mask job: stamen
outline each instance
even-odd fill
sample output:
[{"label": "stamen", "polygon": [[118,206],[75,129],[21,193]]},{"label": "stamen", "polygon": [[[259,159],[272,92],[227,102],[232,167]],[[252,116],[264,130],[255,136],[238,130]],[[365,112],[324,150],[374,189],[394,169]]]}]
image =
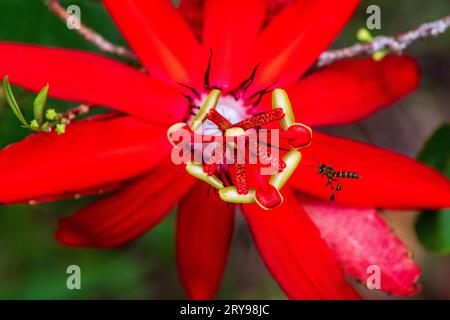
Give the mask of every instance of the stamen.
[{"label": "stamen", "polygon": [[259,206],[266,210],[274,208],[278,206],[283,202],[283,198],[280,192],[276,187],[272,185],[266,180],[267,178],[262,176],[260,171],[257,167],[253,167],[249,166],[249,170],[248,174],[251,175],[252,180],[256,182],[255,193],[255,200]]},{"label": "stamen", "polygon": [[312,132],[311,128],[299,123],[295,123],[289,127],[287,131],[281,132],[280,137],[286,139],[292,147],[297,149],[306,147],[310,145],[312,140]]},{"label": "stamen", "polygon": [[283,160],[285,163],[285,169],[277,173],[270,178],[269,183],[279,190],[283,187],[293,173],[297,167],[301,160],[301,153],[297,150],[293,149],[286,154],[283,158]]},{"label": "stamen", "polygon": [[255,190],[250,188],[247,194],[239,194],[236,187],[234,186],[228,186],[230,187],[226,187],[219,190],[219,195],[222,200],[228,202],[240,204],[249,203],[254,203],[255,201]]},{"label": "stamen", "polygon": [[211,121],[215,124],[223,131],[225,131],[233,126],[231,122],[229,121],[214,109],[211,109],[208,113],[206,117],[207,119]]},{"label": "stamen", "polygon": [[200,128],[205,121],[208,114],[212,109],[215,109],[219,101],[219,99],[221,95],[221,91],[216,89],[211,91],[211,92],[208,96],[200,109],[197,114],[192,121],[190,125],[190,128],[195,132],[196,130]]},{"label": "stamen", "polygon": [[283,201],[283,198],[280,192],[277,188],[270,184],[266,184],[262,185],[259,185],[256,191],[255,195],[255,199],[259,206],[266,210],[272,209],[281,205]]},{"label": "stamen", "polygon": [[283,109],[279,108],[277,108],[267,112],[266,112],[255,115],[251,118],[250,119],[244,120],[234,125],[236,127],[240,127],[244,129],[245,130],[247,130],[251,128],[257,128],[274,121],[281,120],[284,116]]},{"label": "stamen", "polygon": [[281,89],[276,89],[273,91],[272,98],[272,104],[274,109],[276,108],[280,108],[284,111],[285,117],[279,121],[283,129],[286,130],[295,123],[295,120],[291,105],[289,99],[285,90]]},{"label": "stamen", "polygon": [[[217,189],[222,200],[234,203],[251,203],[255,202],[264,209],[271,209],[284,202],[280,191],[297,167],[301,159],[301,153],[297,149],[308,146],[311,142],[312,134],[311,128],[296,122],[286,91],[279,89],[273,91],[272,103],[273,110],[254,115],[249,119],[244,120],[247,114],[243,100],[232,100],[231,96],[225,98],[218,105],[221,94],[220,90],[212,90],[203,103],[200,109],[189,124],[179,123],[172,126],[168,131],[169,141],[178,148],[183,147],[194,149],[194,154],[203,156],[203,146],[217,143],[219,147],[223,145],[228,151],[231,145],[233,164],[223,165],[221,161],[225,158],[230,157],[230,153],[221,154],[219,159],[214,151],[208,159],[202,159],[199,163],[195,163],[191,160],[186,162],[186,170],[192,175],[206,182]],[[278,121],[283,129],[279,134],[271,135],[263,134],[258,130],[265,125],[274,121]],[[241,84],[241,89],[245,91],[254,79],[255,68],[252,76]],[[211,55],[205,77],[205,86],[209,86],[209,75],[211,64]],[[267,87],[256,94],[260,95],[267,93]],[[279,151],[287,154],[281,159],[279,157]],[[254,130],[258,139],[251,139]],[[194,103],[193,99],[187,96],[189,102]],[[202,149],[198,150],[198,144],[202,145]]]}]

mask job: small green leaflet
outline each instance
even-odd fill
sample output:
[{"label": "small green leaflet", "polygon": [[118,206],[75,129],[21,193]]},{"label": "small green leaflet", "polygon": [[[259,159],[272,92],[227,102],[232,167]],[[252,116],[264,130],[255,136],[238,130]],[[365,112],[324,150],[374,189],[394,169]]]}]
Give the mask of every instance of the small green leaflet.
[{"label": "small green leaflet", "polygon": [[14,97],[9,81],[8,76],[5,76],[3,80],[3,87],[7,103],[11,108],[16,116],[22,124],[26,127],[28,127],[28,124],[23,115]]},{"label": "small green leaflet", "polygon": [[33,106],[33,108],[34,116],[39,126],[43,125],[44,119],[45,109],[47,101],[47,97],[49,88],[49,84],[47,84],[39,93],[34,101]]}]

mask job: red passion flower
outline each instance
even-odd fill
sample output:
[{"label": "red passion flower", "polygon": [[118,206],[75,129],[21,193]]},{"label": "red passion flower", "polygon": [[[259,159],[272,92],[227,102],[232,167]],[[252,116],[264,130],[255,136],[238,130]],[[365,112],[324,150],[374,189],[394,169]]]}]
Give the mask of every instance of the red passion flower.
[{"label": "red passion flower", "polygon": [[[367,280],[367,266],[378,265],[382,271],[381,290],[403,296],[414,294],[418,289],[416,282],[420,272],[403,245],[377,213],[376,208],[399,209],[441,208],[450,206],[450,182],[434,170],[402,155],[359,142],[332,136],[313,130],[312,145],[302,149],[302,160],[282,190],[283,203],[267,212],[257,204],[232,204],[222,201],[218,192],[208,192],[209,186],[186,172],[185,166],[173,165],[167,131],[175,123],[183,122],[189,125],[213,88],[223,93],[216,106],[217,113],[233,124],[273,110],[269,92],[282,87],[288,94],[296,120],[309,126],[340,125],[359,121],[414,91],[418,85],[419,71],[414,59],[404,56],[389,56],[377,62],[370,58],[338,62],[305,74],[340,32],[359,4],[357,0],[301,0],[295,1],[229,0],[182,1],[179,8],[173,7],[169,0],[103,0],[104,5],[147,71],[139,70],[118,61],[97,54],[75,50],[0,42],[0,77],[8,75],[12,83],[37,91],[47,83],[51,84],[50,95],[56,98],[110,107],[118,112],[70,123],[65,134],[37,133],[0,151],[0,204],[50,201],[105,192],[111,193],[61,221],[55,237],[66,246],[102,248],[120,246],[150,230],[178,204],[176,251],[180,278],[189,298],[213,298],[219,287],[228,254],[236,211],[242,213],[248,223],[256,245],[268,269],[290,299],[358,299],[359,295],[345,279],[346,274],[362,281]],[[335,202],[330,201],[331,189],[315,161],[326,164],[321,170],[335,169],[340,191],[336,193]],[[236,180],[231,171],[220,167],[224,179]],[[345,179],[355,173],[360,179]]]}]

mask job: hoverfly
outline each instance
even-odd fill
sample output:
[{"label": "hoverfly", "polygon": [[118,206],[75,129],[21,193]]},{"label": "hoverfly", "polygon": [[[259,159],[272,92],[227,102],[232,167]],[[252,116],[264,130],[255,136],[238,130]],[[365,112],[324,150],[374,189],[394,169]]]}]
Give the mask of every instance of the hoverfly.
[{"label": "hoverfly", "polygon": [[[326,177],[327,178],[327,182],[326,186],[330,186],[332,193],[330,197],[330,201],[334,201],[336,192],[342,191],[342,187],[338,178],[357,179],[361,178],[361,175],[355,172],[349,171],[339,171],[335,170],[331,165],[321,164],[318,168],[317,173]],[[336,182],[336,187],[335,185]]]}]

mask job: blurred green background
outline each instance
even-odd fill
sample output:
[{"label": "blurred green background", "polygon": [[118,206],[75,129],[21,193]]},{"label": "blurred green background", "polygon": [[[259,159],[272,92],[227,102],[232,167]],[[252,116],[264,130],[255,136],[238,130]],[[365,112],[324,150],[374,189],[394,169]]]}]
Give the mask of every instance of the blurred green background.
[{"label": "blurred green background", "polygon": [[[91,250],[76,250],[63,248],[54,241],[53,236],[58,217],[68,215],[92,199],[83,199],[33,206],[0,206],[0,299],[67,299],[110,298],[169,299],[184,298],[175,269],[174,242],[174,214],[170,215],[162,224],[135,242],[120,249],[99,251]],[[384,110],[366,120],[354,125],[322,129],[328,132],[365,141],[415,157],[435,130],[450,120],[450,31],[443,36],[416,44],[407,52],[419,60],[423,72],[422,85],[418,91],[392,108]],[[95,47],[87,43],[49,12],[41,0],[0,0],[0,41],[13,41],[97,51]],[[219,298],[238,299],[276,299],[285,297],[269,275],[257,254],[245,224],[242,220],[238,220],[230,257]],[[450,2],[438,0],[381,0],[377,1],[364,1],[359,10],[334,46],[341,47],[354,44],[356,31],[365,24],[367,5],[376,4],[382,8],[382,29],[374,34],[393,34],[407,30],[422,23],[450,14]],[[417,297],[450,299],[450,258],[446,255],[427,252],[418,241],[415,231],[416,212],[385,212],[385,217],[404,241],[412,248],[423,271],[421,281],[425,290]],[[81,7],[83,23],[99,32],[114,43],[125,44],[102,5],[94,0],[61,1],[64,5],[75,4]],[[0,99],[0,148],[5,146],[27,135],[5,103],[4,99]],[[441,138],[421,154],[421,159],[449,173],[449,139]],[[450,221],[445,216],[425,223],[427,230],[418,232],[425,244],[431,241],[431,250],[436,228],[448,228],[441,243],[450,240]],[[66,267],[73,264],[80,265],[82,272],[82,290],[67,290],[66,285]],[[26,113],[30,114],[34,94],[15,88],[20,106],[27,106]],[[50,99],[48,104],[60,110],[70,107],[70,103]],[[365,296],[376,298],[388,298],[383,294],[364,291]],[[443,159],[447,167],[439,166],[435,159]],[[448,134],[448,128],[439,134]]]}]

